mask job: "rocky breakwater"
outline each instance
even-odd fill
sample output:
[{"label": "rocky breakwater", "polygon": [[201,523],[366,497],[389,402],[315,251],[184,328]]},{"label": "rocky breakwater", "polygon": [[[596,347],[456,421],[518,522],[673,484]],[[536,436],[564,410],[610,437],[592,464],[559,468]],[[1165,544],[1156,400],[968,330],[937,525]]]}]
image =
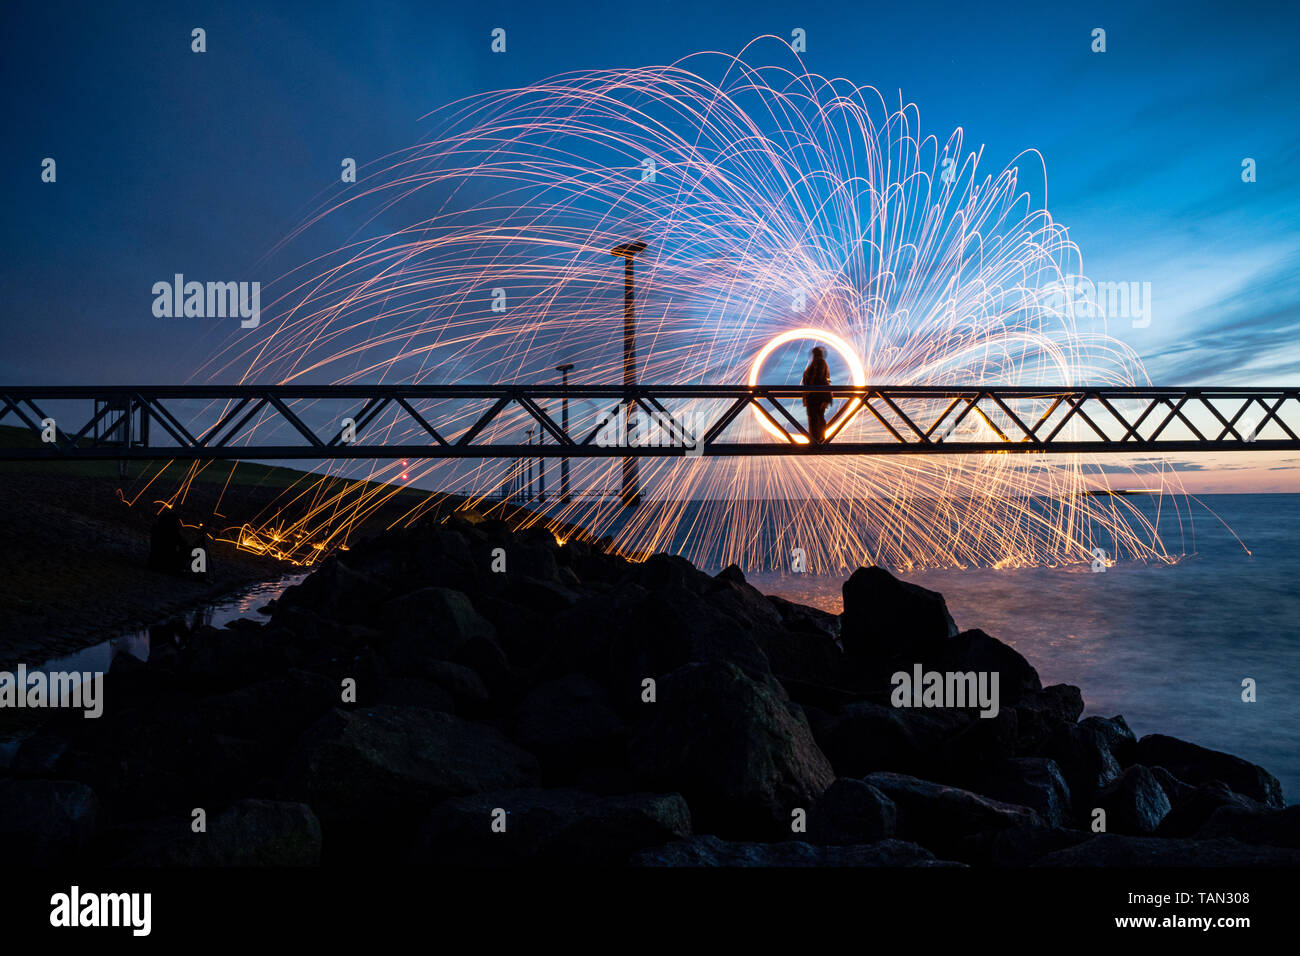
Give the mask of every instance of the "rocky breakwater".
[{"label": "rocky breakwater", "polygon": [[631,563],[588,543],[455,518],[388,533],[333,557],[278,601],[268,622],[206,631],[184,645],[155,648],[148,664],[120,660],[106,680],[104,717],[57,714],[24,742],[0,784],[0,843],[27,863],[327,865],[346,862],[435,864],[1040,866],[1300,865],[1298,808],[1285,809],[1277,779],[1244,760],[1159,734],[1136,738],[1122,718],[1087,717],[1078,687],[1042,683],[1017,651],[979,630],[958,630],[940,597],[875,568],[859,569],[844,583],[845,614],[838,617],[757,592],[734,566],[712,576],[671,555]]}]

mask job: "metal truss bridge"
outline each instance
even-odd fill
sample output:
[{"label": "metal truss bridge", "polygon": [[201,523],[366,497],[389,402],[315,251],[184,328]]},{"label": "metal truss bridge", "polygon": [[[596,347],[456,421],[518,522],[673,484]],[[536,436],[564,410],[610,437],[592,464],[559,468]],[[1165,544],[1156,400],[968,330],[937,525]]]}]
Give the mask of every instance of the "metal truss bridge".
[{"label": "metal truss bridge", "polygon": [[[1091,454],[1300,450],[1300,388],[1269,388],[798,386],[636,386],[511,385],[31,387],[0,387],[0,425],[16,425],[31,438],[0,443],[0,460],[255,459],[559,459],[724,456],[1064,453]],[[811,444],[799,401],[808,393],[831,393],[826,442]],[[754,414],[765,433],[745,440],[729,434],[744,413]],[[345,409],[319,423],[322,402]],[[584,406],[578,424],[570,425],[569,406]]]}]

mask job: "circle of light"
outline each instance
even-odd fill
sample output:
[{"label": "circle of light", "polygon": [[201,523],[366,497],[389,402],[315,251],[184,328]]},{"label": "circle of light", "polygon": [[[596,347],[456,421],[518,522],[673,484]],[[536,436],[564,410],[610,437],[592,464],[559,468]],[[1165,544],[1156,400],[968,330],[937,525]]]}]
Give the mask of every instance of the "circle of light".
[{"label": "circle of light", "polygon": [[[861,387],[866,385],[865,369],[860,359],[844,339],[830,332],[812,328],[800,328],[781,333],[767,342],[754,359],[749,372],[748,385],[755,387],[764,362],[775,349],[792,341],[803,339],[812,339],[832,347],[848,365],[853,386]],[[774,419],[770,413],[754,403],[752,410],[758,423],[770,434],[784,440],[802,444],[808,444],[808,438],[803,435],[792,435]],[[836,413],[826,427],[825,438],[830,439],[846,424],[861,405],[861,398],[851,398],[840,412]]]}]

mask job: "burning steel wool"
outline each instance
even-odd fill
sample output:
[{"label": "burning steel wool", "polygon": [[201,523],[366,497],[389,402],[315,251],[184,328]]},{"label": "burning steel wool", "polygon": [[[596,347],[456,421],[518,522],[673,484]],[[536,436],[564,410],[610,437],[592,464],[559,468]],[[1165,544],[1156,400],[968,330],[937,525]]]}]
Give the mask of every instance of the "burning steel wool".
[{"label": "burning steel wool", "polygon": [[[562,363],[572,385],[621,385],[625,379],[622,264],[609,251],[628,241],[647,244],[636,257],[636,381],[653,384],[795,384],[811,345],[826,345],[834,384],[1080,386],[1147,384],[1137,355],[1107,334],[1096,302],[1080,302],[1081,253],[1045,206],[1045,167],[1033,149],[991,173],[957,130],[943,142],[924,132],[917,107],[843,80],[812,75],[783,47],[789,66],[748,65],[770,38],[736,56],[702,53],[668,66],[564,74],[531,86],[479,95],[430,114],[430,134],[411,148],[359,167],[355,182],[340,182],[274,252],[298,264],[264,289],[264,319],[256,333],[239,334],[195,379],[280,383],[554,383]],[[574,461],[572,500],[545,503],[546,520],[583,526],[629,554],[673,550],[704,566],[781,567],[798,546],[813,570],[833,571],[872,562],[897,568],[1089,563],[1099,548],[1112,557],[1173,560],[1150,519],[1123,497],[1089,493],[1115,486],[1154,489],[1183,509],[1181,488],[1159,463],[1104,472],[1082,455],[982,455],[888,457],[656,458],[638,461],[641,505],[627,510],[615,494],[623,464],[616,459]],[[518,461],[328,462],[336,479],[289,489],[262,525],[241,530],[240,545],[308,562],[341,543],[403,484],[466,495],[489,507],[520,467]],[[418,412],[452,438],[481,416],[485,405],[448,399],[424,402]],[[838,403],[828,433],[836,441],[879,441],[883,425],[851,403]],[[736,441],[787,441],[775,420],[744,414],[727,431]],[[367,425],[417,443],[429,436],[395,410]],[[574,402],[574,432],[597,426],[610,404]],[[487,427],[497,436],[536,425],[521,412],[504,414]],[[706,399],[671,409],[686,422],[718,409]],[[935,419],[944,403],[918,398],[908,413]],[[991,430],[997,423],[971,415],[960,428]],[[560,465],[546,465],[553,489]]]}]

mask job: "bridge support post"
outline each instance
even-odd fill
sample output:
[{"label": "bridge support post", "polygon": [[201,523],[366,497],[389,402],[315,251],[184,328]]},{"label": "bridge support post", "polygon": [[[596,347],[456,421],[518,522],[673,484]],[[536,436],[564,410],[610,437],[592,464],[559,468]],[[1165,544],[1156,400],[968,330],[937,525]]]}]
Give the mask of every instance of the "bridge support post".
[{"label": "bridge support post", "polygon": [[[634,257],[646,249],[646,244],[640,240],[614,247],[610,254],[624,259],[624,385],[630,389],[636,384],[634,284]],[[634,457],[623,458],[621,499],[624,507],[636,507],[640,502],[637,462]],[[623,406],[623,438],[630,446],[634,442],[637,424],[636,408],[631,401],[624,401]]]},{"label": "bridge support post", "polygon": [[[566,436],[569,434],[569,400],[567,395],[568,381],[568,372],[574,368],[573,363],[564,363],[555,368],[562,374],[562,386],[567,391],[562,400],[562,428]],[[561,502],[567,504],[571,502],[569,461],[567,457],[561,460]]]}]

